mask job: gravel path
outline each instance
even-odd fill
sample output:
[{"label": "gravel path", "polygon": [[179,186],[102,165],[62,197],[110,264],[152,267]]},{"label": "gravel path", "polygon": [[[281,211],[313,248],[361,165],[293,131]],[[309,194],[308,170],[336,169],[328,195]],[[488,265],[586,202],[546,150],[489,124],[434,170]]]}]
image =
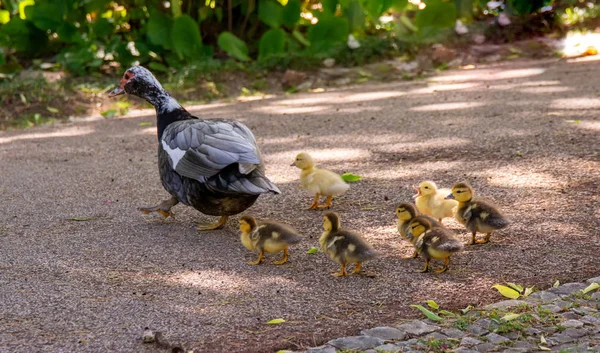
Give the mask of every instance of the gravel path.
[{"label": "gravel path", "polygon": [[[291,260],[285,265],[248,266],[245,262],[256,258],[240,245],[234,216],[225,229],[199,234],[193,228],[195,222],[215,220],[183,206],[175,207],[176,217],[163,224],[136,211],[139,206],[152,205],[167,197],[157,176],[155,127],[140,123],[156,121],[152,111],[142,111],[121,119],[105,119],[11,132],[0,132],[0,193],[3,205],[0,215],[0,352],[155,352],[158,345],[141,344],[145,327],[162,334],[162,352],[176,346],[196,352],[271,352],[281,349],[301,350],[322,344],[333,338],[359,334],[359,328],[395,325],[402,319],[421,316],[408,305],[432,299],[448,310],[494,302],[501,299],[491,285],[506,281],[546,288],[556,280],[566,283],[597,276],[597,248],[600,219],[599,173],[600,159],[600,61],[516,61],[474,70],[449,71],[427,81],[368,84],[346,90],[288,96],[235,104],[212,104],[191,109],[203,118],[236,118],[252,128],[259,140],[271,179],[281,187],[282,195],[261,197],[249,214],[286,221],[304,233],[306,241],[291,249]],[[489,245],[470,247],[452,259],[449,272],[440,275],[416,273],[423,261],[401,259],[412,251],[396,234],[393,210],[396,202],[409,201],[413,192],[410,185],[429,178],[446,187],[460,180],[470,181],[478,193],[494,200],[514,223],[493,237]],[[382,255],[365,266],[376,278],[333,278],[328,275],[338,268],[323,254],[306,254],[321,233],[321,212],[305,210],[311,198],[298,188],[299,170],[288,166],[299,151],[311,152],[320,165],[339,172],[351,171],[365,178],[333,203],[345,226],[361,231]],[[453,220],[446,221],[466,243],[468,236]],[[284,325],[264,325],[274,318],[285,318]]]}]

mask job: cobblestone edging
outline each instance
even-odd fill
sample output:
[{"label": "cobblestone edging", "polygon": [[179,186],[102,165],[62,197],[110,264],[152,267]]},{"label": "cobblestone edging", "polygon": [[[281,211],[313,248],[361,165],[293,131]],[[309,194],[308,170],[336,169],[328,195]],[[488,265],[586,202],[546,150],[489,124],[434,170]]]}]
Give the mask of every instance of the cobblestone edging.
[{"label": "cobblestone edging", "polygon": [[[337,353],[440,352],[474,353],[483,352],[501,352],[508,353],[531,352],[600,352],[600,291],[594,290],[585,294],[581,291],[592,283],[600,283],[600,277],[590,279],[585,283],[568,283],[544,291],[536,292],[521,300],[507,300],[488,305],[481,309],[474,309],[464,315],[458,315],[444,319],[441,323],[428,320],[416,320],[407,322],[394,327],[377,327],[360,331],[361,335],[334,339],[322,346],[308,349],[303,353]],[[520,314],[512,320],[505,320],[501,318],[510,313]]]}]

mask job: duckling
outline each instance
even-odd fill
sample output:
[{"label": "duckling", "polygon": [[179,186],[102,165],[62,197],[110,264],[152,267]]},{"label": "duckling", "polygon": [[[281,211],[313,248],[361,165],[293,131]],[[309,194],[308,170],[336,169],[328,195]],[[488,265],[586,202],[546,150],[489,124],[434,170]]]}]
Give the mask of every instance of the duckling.
[{"label": "duckling", "polygon": [[435,183],[431,181],[423,181],[417,186],[412,186],[418,193],[414,195],[416,206],[420,213],[431,216],[437,219],[441,223],[443,218],[454,216],[454,210],[458,203],[454,200],[448,200],[444,198],[451,191],[448,189],[438,189]]},{"label": "duckling", "polygon": [[[409,203],[401,203],[397,205],[395,212],[397,216],[397,228],[402,238],[408,240],[413,246],[413,239],[409,235],[409,224],[412,219],[419,215],[417,208],[413,204]],[[433,226],[440,227],[444,227],[442,223],[439,222],[433,218],[425,215],[421,216],[428,219]],[[415,249],[413,255],[404,258],[418,258],[418,252],[416,248]]]},{"label": "duckling", "polygon": [[434,272],[438,273],[445,272],[448,268],[450,256],[462,250],[464,246],[453,236],[453,232],[445,228],[435,226],[424,216],[418,216],[410,221],[408,231],[414,242],[415,247],[421,256],[426,260],[425,267],[421,272],[428,272],[431,259],[444,260],[444,264],[443,268]]},{"label": "duckling", "polygon": [[[456,220],[465,225],[468,230],[472,232],[472,237],[471,242],[467,245],[481,244],[489,242],[491,235],[494,230],[505,228],[509,223],[500,210],[490,202],[478,199],[473,199],[474,192],[472,188],[468,183],[461,182],[454,185],[450,194],[445,198],[450,199],[454,199],[458,201],[458,205],[455,216]],[[485,237],[482,241],[477,242],[475,238],[477,232],[487,233]]]},{"label": "duckling", "polygon": [[338,214],[333,212],[327,212],[324,216],[324,231],[319,240],[322,250],[329,255],[331,259],[341,264],[341,268],[339,272],[332,273],[332,276],[338,277],[347,275],[346,268],[346,264],[351,263],[356,263],[356,267],[352,273],[356,274],[360,273],[362,262],[373,259],[377,254],[372,248],[360,235],[355,232],[341,228],[340,223],[340,218]]},{"label": "duckling", "polygon": [[249,250],[259,252],[259,256],[257,260],[252,262],[246,262],[251,265],[257,265],[261,263],[265,252],[270,253],[277,253],[283,251],[283,258],[278,261],[274,261],[273,264],[280,265],[286,263],[289,255],[288,246],[299,243],[302,239],[301,235],[294,229],[287,225],[269,220],[263,220],[259,222],[252,216],[245,215],[241,217],[239,222],[241,234],[240,238],[243,245]]},{"label": "duckling", "polygon": [[[333,196],[337,196],[346,192],[349,188],[349,186],[339,175],[328,170],[316,168],[312,157],[306,153],[301,153],[296,156],[295,161],[289,166],[295,166],[302,170],[300,178],[301,186],[306,189],[312,194],[315,195],[314,200],[310,207],[307,209],[327,208],[331,206]],[[319,200],[320,196],[326,196],[327,200],[325,205],[319,205]]]}]

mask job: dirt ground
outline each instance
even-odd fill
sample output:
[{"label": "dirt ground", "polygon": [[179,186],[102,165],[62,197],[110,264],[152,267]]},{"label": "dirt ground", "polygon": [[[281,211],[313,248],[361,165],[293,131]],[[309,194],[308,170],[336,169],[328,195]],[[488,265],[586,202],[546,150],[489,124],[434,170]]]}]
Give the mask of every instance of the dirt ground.
[{"label": "dirt ground", "polygon": [[[362,328],[393,324],[420,314],[409,305],[432,299],[449,311],[502,299],[491,285],[507,281],[545,289],[558,279],[563,283],[598,276],[597,256],[600,220],[600,60],[517,61],[469,70],[449,71],[426,81],[376,84],[320,93],[291,95],[247,102],[190,107],[200,117],[238,119],[252,128],[260,143],[270,178],[280,186],[282,195],[264,196],[247,212],[259,217],[269,217],[289,223],[306,235],[303,243],[291,249],[291,260],[285,265],[246,266],[256,255],[242,248],[236,226],[238,217],[232,217],[225,229],[197,234],[194,222],[214,220],[182,205],[175,208],[176,217],[164,223],[138,213],[136,207],[154,204],[167,197],[159,181],[156,160],[157,143],[154,111],[138,111],[119,119],[98,119],[12,132],[0,132],[0,194],[3,202],[0,218],[0,352],[151,352],[168,350],[140,343],[144,327],[161,332],[166,343],[196,352],[272,352],[284,348],[297,350],[320,344],[338,336],[357,334]],[[470,247],[452,259],[449,273],[421,274],[422,260],[401,259],[413,250],[398,238],[394,221],[394,204],[411,200],[411,185],[428,178],[447,188],[457,181],[469,181],[479,194],[495,201],[512,221],[512,225],[493,236],[490,244]],[[288,166],[299,151],[310,151],[321,166],[340,172],[350,171],[365,178],[334,202],[334,210],[341,214],[343,226],[360,231],[382,255],[364,267],[377,277],[329,277],[338,267],[322,253],[306,254],[307,249],[316,245],[322,226],[322,212],[305,210],[312,200],[299,186],[299,170]],[[445,221],[466,242],[469,235],[452,220]],[[266,321],[283,317],[286,323],[270,326]]]}]

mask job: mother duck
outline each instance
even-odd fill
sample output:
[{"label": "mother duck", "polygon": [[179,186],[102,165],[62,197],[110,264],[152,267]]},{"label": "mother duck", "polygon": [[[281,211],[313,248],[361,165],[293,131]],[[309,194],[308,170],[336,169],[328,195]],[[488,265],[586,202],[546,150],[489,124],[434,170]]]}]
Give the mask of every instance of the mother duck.
[{"label": "mother duck", "polygon": [[194,208],[204,214],[221,217],[216,223],[198,225],[198,230],[208,230],[220,228],[226,223],[228,217],[242,212],[254,204],[260,194],[271,192],[277,194],[281,192],[265,175],[264,164],[254,136],[248,127],[239,122],[219,119],[205,120],[193,116],[180,105],[161,85],[149,70],[140,66],[133,66],[126,71],[118,87],[108,94],[112,97],[126,93],[143,98],[155,107],[157,116],[158,148],[158,165],[162,184],[172,197],[155,206],[138,209],[144,213],[157,212],[166,218],[172,215],[170,209],[180,202]]}]

